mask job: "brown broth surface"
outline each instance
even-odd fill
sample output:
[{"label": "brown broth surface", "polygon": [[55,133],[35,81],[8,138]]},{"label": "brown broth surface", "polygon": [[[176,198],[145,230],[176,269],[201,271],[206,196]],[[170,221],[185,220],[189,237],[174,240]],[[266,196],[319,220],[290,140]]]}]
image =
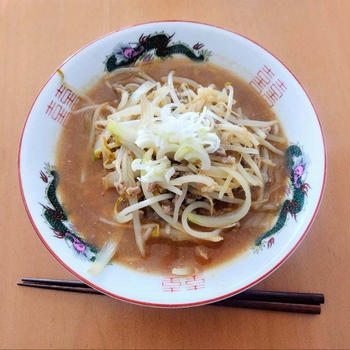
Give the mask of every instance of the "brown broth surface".
[{"label": "brown broth surface", "polygon": [[[115,227],[100,221],[100,216],[112,221],[113,208],[118,195],[115,190],[104,191],[101,179],[106,173],[101,161],[93,160],[92,151],[88,151],[88,135],[85,118],[80,114],[71,114],[67,121],[60,137],[56,159],[57,168],[60,179],[58,189],[59,197],[68,214],[69,219],[73,224],[78,232],[90,243],[100,248],[111,233],[124,231],[115,261],[138,270],[156,273],[171,273],[172,267],[191,266],[199,270],[210,268],[234,258],[248,249],[257,237],[272,226],[278,211],[261,211],[251,210],[245,218],[241,220],[239,229],[230,229],[222,233],[224,240],[218,243],[202,244],[208,253],[208,261],[198,257],[195,253],[196,244],[188,242],[175,242],[163,239],[152,239],[146,243],[146,258],[141,257],[136,245],[132,226]],[[198,82],[204,86],[214,83],[218,88],[222,88],[226,82],[231,82],[234,88],[235,98],[245,114],[251,119],[264,120],[271,120],[277,118],[265,101],[245,82],[229,71],[209,63],[194,63],[188,59],[178,58],[159,60],[142,65],[142,70],[157,80],[167,75],[169,71],[174,70],[176,75],[189,78]],[[270,203],[279,204],[283,199],[287,176],[284,157],[274,156],[273,160],[277,163],[276,169],[281,187],[270,196]],[[101,80],[87,93],[95,103],[99,103],[116,99],[116,95]],[[86,167],[86,181],[82,184],[80,180],[83,167]],[[281,145],[284,150],[286,145]]]}]

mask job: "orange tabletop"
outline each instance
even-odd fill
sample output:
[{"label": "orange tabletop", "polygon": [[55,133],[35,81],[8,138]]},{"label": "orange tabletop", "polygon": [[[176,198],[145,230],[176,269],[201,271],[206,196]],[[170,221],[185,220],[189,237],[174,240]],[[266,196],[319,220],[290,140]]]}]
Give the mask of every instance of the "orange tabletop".
[{"label": "orange tabletop", "polygon": [[[1,217],[0,272],[0,348],[172,348],[316,349],[350,348],[349,207],[349,60],[349,25],[350,1],[254,0],[146,0],[0,0],[0,69],[1,113],[0,136],[1,141],[0,212]],[[255,288],[270,290],[321,292],[327,297],[321,315],[315,316],[206,306],[189,309],[170,310],[140,307],[106,297],[17,287],[16,282],[22,277],[73,278],[47,251],[37,237],[26,215],[20,195],[17,177],[17,153],[21,131],[27,114],[36,95],[49,76],[61,62],[79,48],[99,36],[127,25],[161,19],[179,19],[199,21],[225,27],[249,37],[268,49],[279,58],[294,72],[305,88],[314,104],[324,129],[328,156],[328,173],[325,194],[317,217],[308,235],[296,252],[275,272]]]}]

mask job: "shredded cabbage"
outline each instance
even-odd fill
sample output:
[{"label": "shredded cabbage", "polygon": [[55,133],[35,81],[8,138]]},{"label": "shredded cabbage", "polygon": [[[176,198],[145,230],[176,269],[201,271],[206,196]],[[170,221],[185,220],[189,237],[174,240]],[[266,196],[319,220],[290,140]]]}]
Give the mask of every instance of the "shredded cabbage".
[{"label": "shredded cabbage", "polygon": [[210,164],[208,153],[214,153],[220,146],[220,139],[214,132],[214,121],[205,111],[201,113],[189,112],[176,114],[172,111],[174,104],[169,104],[160,109],[160,118],[154,118],[137,130],[137,136],[135,144],[142,149],[154,149],[157,154],[166,155],[170,153],[175,153],[174,160],[179,161],[185,159],[190,162],[194,163],[199,159],[202,164],[202,169],[207,168]]},{"label": "shredded cabbage", "polygon": [[160,182],[165,182],[169,183],[171,177],[174,175],[175,171],[174,167],[171,166],[171,163],[167,157],[163,157],[162,159],[156,160],[152,160],[144,161],[140,159],[136,159],[132,162],[131,166],[133,171],[137,171],[142,170],[143,174],[140,178],[139,176],[140,181],[147,183]]}]

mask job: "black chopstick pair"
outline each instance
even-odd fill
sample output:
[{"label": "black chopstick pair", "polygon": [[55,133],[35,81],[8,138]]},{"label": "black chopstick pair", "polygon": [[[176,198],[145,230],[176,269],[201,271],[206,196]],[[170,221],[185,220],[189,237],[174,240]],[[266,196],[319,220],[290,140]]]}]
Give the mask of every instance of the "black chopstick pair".
[{"label": "black chopstick pair", "polygon": [[[248,290],[229,298],[210,304],[216,306],[236,307],[276,311],[301,313],[312,314],[321,314],[321,306],[324,302],[324,295],[316,293],[279,292],[255,290]],[[40,279],[32,278],[22,278],[18,285],[23,286],[74,292],[104,295],[102,293],[92,288],[80,281],[72,280]]]}]

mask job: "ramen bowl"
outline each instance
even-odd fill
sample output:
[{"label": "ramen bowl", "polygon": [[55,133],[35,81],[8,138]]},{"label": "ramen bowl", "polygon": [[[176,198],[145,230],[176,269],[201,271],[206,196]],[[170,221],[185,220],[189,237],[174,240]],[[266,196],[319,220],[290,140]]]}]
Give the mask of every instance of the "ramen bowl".
[{"label": "ramen bowl", "polygon": [[[271,273],[285,261],[302,241],[314,220],[323,192],[326,164],[324,142],[320,123],[311,102],[300,84],[291,72],[276,58],[257,44],[240,35],[224,29],[200,23],[173,21],[147,23],[134,26],[111,33],[85,46],[65,61],[53,74],[37,96],[27,118],[21,140],[18,163],[19,179],[25,208],[38,236],[54,257],[75,276],[90,286],[111,297],[142,305],[166,307],[185,307],[206,304],[237,294],[259,282]],[[78,239],[69,233],[74,229],[65,214],[54,212],[60,200],[56,192],[55,157],[58,139],[77,96],[73,90],[62,84],[62,75],[75,89],[84,90],[108,71],[127,66],[141,60],[150,61],[160,56],[165,60],[177,55],[186,56],[195,61],[208,61],[231,71],[248,83],[261,95],[279,118],[289,142],[293,147],[293,153],[288,160],[289,182],[285,200],[289,204],[280,210],[272,230],[262,233],[248,249],[236,258],[210,269],[187,276],[151,274],[131,269],[119,264],[110,264],[97,276],[87,273],[97,252],[82,237]]]}]

